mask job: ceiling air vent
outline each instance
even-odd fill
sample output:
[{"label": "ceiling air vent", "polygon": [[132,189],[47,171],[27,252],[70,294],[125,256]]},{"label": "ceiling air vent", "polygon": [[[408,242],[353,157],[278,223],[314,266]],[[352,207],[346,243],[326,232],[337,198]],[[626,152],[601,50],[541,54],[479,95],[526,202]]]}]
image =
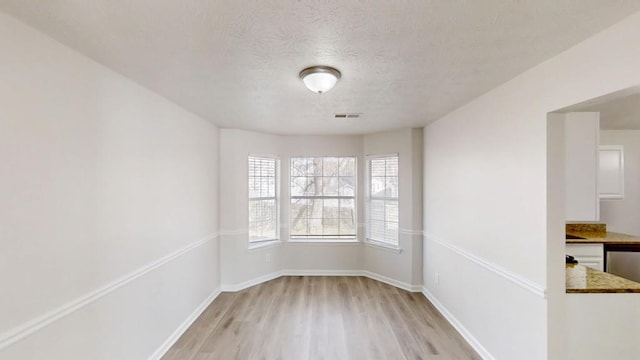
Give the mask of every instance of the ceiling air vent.
[{"label": "ceiling air vent", "polygon": [[358,118],[363,114],[359,113],[335,113],[334,116],[334,118],[346,119],[347,118]]}]

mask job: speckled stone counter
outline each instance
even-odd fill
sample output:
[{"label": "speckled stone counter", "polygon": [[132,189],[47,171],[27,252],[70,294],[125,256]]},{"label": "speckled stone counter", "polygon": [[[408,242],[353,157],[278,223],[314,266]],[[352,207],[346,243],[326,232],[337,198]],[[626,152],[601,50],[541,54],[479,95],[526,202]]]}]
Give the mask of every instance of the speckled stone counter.
[{"label": "speckled stone counter", "polygon": [[565,230],[568,232],[574,232],[597,233],[601,233],[603,234],[607,232],[607,228],[606,224],[602,223],[569,223],[565,225]]},{"label": "speckled stone counter", "polygon": [[576,231],[567,231],[566,235],[571,235],[582,238],[584,239],[566,239],[566,243],[593,243],[612,244],[635,245],[640,245],[640,237],[620,233],[610,232],[598,232]]},{"label": "speckled stone counter", "polygon": [[566,264],[566,293],[640,293],[640,283],[629,280],[585,266],[577,264]]}]

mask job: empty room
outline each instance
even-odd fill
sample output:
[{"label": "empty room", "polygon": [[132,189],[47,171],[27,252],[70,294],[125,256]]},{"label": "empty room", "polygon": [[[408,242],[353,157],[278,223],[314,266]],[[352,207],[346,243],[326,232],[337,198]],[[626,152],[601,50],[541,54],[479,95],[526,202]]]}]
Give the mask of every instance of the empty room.
[{"label": "empty room", "polygon": [[350,359],[418,359],[631,360],[640,358],[640,257],[640,178],[638,174],[640,113],[640,0],[407,1],[269,0],[263,1],[195,0],[0,0],[0,360]]}]

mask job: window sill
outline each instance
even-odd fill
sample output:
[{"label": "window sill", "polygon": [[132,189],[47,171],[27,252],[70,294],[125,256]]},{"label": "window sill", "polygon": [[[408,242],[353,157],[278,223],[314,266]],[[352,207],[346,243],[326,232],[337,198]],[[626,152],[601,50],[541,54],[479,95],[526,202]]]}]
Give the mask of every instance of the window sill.
[{"label": "window sill", "polygon": [[290,239],[286,244],[297,245],[302,245],[306,244],[311,245],[313,244],[318,245],[359,245],[362,243],[356,239],[349,240],[341,239]]},{"label": "window sill", "polygon": [[395,245],[387,244],[385,243],[372,240],[365,240],[364,244],[369,247],[376,248],[386,251],[391,252],[398,254],[402,253],[403,251],[402,249]]},{"label": "window sill", "polygon": [[274,247],[279,246],[283,243],[278,239],[274,239],[274,240],[263,241],[252,243],[249,244],[248,250],[256,250]]}]

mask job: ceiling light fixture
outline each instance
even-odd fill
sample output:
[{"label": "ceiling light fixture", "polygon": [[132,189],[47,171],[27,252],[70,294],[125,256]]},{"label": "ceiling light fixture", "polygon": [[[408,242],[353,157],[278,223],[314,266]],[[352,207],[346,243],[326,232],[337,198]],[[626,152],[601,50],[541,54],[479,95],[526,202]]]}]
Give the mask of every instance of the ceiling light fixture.
[{"label": "ceiling light fixture", "polygon": [[337,69],[327,66],[313,66],[303,69],[298,75],[308,89],[316,93],[321,94],[332,89],[341,77],[341,73]]}]

